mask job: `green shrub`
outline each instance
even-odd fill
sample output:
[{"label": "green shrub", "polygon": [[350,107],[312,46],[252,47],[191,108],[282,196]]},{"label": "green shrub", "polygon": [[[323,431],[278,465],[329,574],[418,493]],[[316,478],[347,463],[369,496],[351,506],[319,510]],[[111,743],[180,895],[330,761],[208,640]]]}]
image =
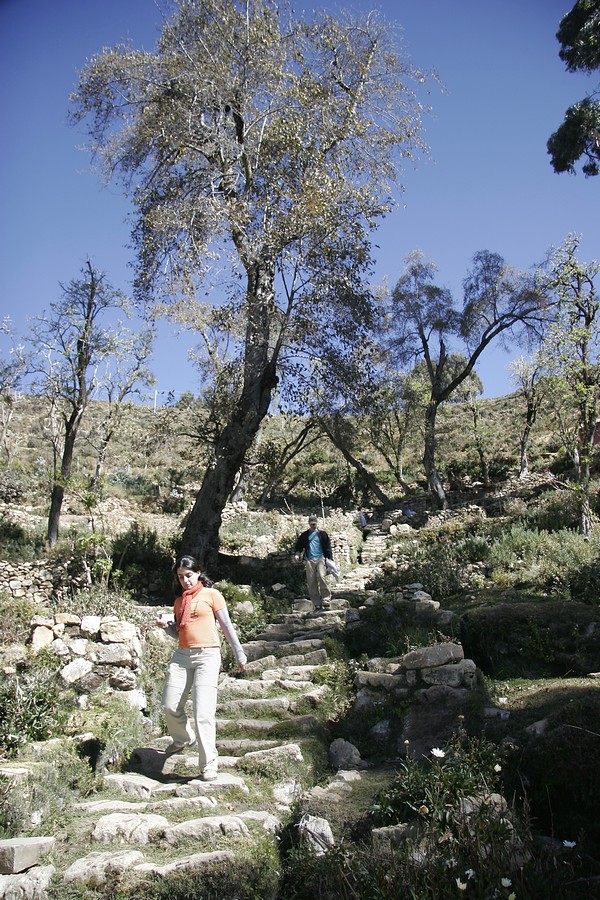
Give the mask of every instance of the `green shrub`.
[{"label": "green shrub", "polygon": [[[269,618],[265,613],[265,596],[259,591],[243,589],[229,582],[222,581],[214,584],[222,593],[226,601],[232,620],[235,624],[238,635],[242,643],[252,640],[254,636],[265,629]],[[250,602],[253,608],[252,612],[246,612],[235,609],[235,605]]]},{"label": "green shrub", "polygon": [[44,555],[46,536],[40,531],[27,531],[20,526],[3,519],[0,523],[0,545],[2,549],[2,560],[19,565],[37,560]]},{"label": "green shrub", "polygon": [[167,549],[160,541],[155,530],[143,528],[136,520],[127,531],[113,539],[111,552],[112,568],[112,579],[114,583],[125,589],[139,590],[141,579],[147,581],[150,573],[156,573],[159,578],[170,579],[173,560]]},{"label": "green shrub", "polygon": [[0,620],[2,624],[2,644],[19,643],[25,644],[30,635],[30,622],[33,616],[40,612],[39,607],[32,601],[22,597],[17,601],[10,596],[0,593]]},{"label": "green shrub", "polygon": [[25,829],[26,816],[26,812],[24,808],[24,804],[18,802],[15,787],[15,782],[7,777],[0,775],[0,839],[8,839],[18,836]]},{"label": "green shrub", "polygon": [[55,679],[56,669],[52,670],[53,659],[48,655],[48,665],[39,665],[35,670],[16,675],[8,675],[0,684],[0,708],[2,712],[0,719],[0,751],[13,756],[20,747],[31,741],[45,740],[60,732],[66,717],[65,711],[59,700],[59,695]]},{"label": "green shrub", "polygon": [[94,776],[87,762],[79,756],[72,742],[68,740],[64,740],[55,745],[45,747],[43,758],[26,759],[29,774],[26,781],[15,783],[12,788],[9,801],[16,819],[20,820],[19,834],[25,832],[31,834],[44,835],[62,830],[70,820],[72,803],[93,791],[95,781]]},{"label": "green shrub", "polygon": [[27,487],[26,482],[22,474],[8,468],[0,468],[0,500],[9,503],[15,503],[20,501],[26,493]]},{"label": "green shrub", "polygon": [[588,539],[573,531],[563,529],[552,533],[532,531],[522,524],[513,525],[498,538],[491,547],[490,560],[492,567],[492,578],[499,584],[531,584],[560,595],[567,595],[571,583],[575,575],[593,563],[600,551],[600,535],[594,534]]},{"label": "green shrub", "polygon": [[460,592],[463,586],[462,579],[462,567],[451,544],[443,542],[434,544],[435,546],[420,550],[410,561],[403,572],[403,580],[405,584],[416,583],[421,583],[427,592],[442,604],[449,598]]},{"label": "green shrub", "polygon": [[56,603],[56,611],[72,612],[78,615],[116,616],[121,619],[140,624],[147,620],[147,614],[137,605],[129,592],[99,584],[88,587],[65,597]]},{"label": "green shrub", "polygon": [[592,606],[600,606],[600,557],[597,557],[591,561],[582,563],[578,569],[570,573],[568,580],[568,584],[571,596],[573,600]]},{"label": "green shrub", "polygon": [[403,837],[388,851],[372,843],[338,844],[320,860],[295,841],[284,858],[284,881],[281,894],[291,900],[338,897],[364,899],[418,898],[424,900],[463,896],[480,899],[553,896],[566,897],[561,888],[573,872],[565,867],[557,869],[556,862],[547,851],[534,845],[527,814],[510,807],[500,794],[502,773],[506,760],[495,745],[482,739],[470,738],[462,732],[444,748],[433,748],[430,759],[415,760],[408,755],[391,785],[377,797],[371,808],[368,829],[402,823]]},{"label": "green shrub", "polygon": [[122,768],[132,751],[143,744],[147,740],[146,725],[138,709],[134,707],[126,700],[119,696],[107,694],[98,694],[93,697],[93,703],[80,716],[81,730],[91,731],[99,742],[100,751],[96,764],[97,771],[101,771],[106,768],[116,770]]},{"label": "green shrub", "polygon": [[578,528],[579,514],[577,495],[575,491],[564,491],[558,492],[554,491],[540,495],[536,500],[528,505],[524,520],[527,526],[532,530],[554,532],[566,529],[574,529]]},{"label": "green shrub", "polygon": [[110,473],[105,480],[106,485],[110,487],[113,494],[121,497],[136,499],[143,498],[157,494],[155,481],[149,476],[145,474],[133,474],[120,468]]},{"label": "green shrub", "polygon": [[429,759],[415,759],[410,756],[410,748],[407,743],[407,758],[402,764],[394,782],[378,799],[372,807],[373,823],[378,826],[418,820],[420,816],[426,816],[440,827],[448,823],[448,810],[453,808],[461,797],[476,794],[482,791],[491,792],[497,788],[501,771],[501,753],[494,744],[462,734],[444,749],[433,748]]},{"label": "green shrub", "polygon": [[544,734],[524,746],[519,772],[521,778],[528,786],[527,793],[533,812],[541,826],[560,840],[576,841],[581,850],[596,858],[600,839],[600,824],[597,814],[600,795],[600,698],[591,688],[585,695],[573,698],[557,713],[549,718]]}]

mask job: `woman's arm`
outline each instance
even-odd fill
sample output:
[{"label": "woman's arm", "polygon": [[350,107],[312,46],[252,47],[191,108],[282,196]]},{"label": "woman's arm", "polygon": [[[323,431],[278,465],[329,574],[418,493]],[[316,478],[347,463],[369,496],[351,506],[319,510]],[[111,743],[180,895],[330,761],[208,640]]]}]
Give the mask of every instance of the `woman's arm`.
[{"label": "woman's arm", "polygon": [[228,609],[224,608],[215,611],[215,615],[224,634],[233,652],[240,669],[243,670],[247,662],[247,658],[244,652],[233,624],[230,619]]}]

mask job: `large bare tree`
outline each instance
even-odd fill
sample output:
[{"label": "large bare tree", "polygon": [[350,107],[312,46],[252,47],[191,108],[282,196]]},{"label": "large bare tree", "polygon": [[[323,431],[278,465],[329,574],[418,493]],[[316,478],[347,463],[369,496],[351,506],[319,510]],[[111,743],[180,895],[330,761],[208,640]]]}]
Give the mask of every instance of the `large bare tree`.
[{"label": "large bare tree", "polygon": [[287,366],[304,355],[318,355],[323,344],[335,344],[341,353],[364,333],[370,318],[370,296],[362,285],[369,268],[369,231],[390,208],[402,162],[424,149],[420,138],[422,107],[414,92],[421,77],[394,48],[392,30],[374,13],[362,18],[331,16],[322,11],[297,18],[288,6],[268,0],[179,0],[173,18],[165,24],[155,53],[120,47],[103,51],[84,68],[72,100],[74,120],[86,123],[95,151],[109,177],[121,176],[136,205],[135,237],[139,253],[138,288],[142,297],[193,305],[208,326],[221,329],[217,352],[232,348],[238,361],[239,385],[231,414],[215,440],[212,456],[183,535],[183,547],[209,564],[216,560],[222,509],[282,376],[298,384],[302,371]]}]

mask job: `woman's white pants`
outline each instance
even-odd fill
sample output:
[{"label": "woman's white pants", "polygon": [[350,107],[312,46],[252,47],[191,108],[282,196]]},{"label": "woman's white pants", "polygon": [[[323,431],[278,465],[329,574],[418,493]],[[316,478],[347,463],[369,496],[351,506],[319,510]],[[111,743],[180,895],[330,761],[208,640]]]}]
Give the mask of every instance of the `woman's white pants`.
[{"label": "woman's white pants", "polygon": [[[179,648],[174,652],[168,667],[164,686],[162,702],[167,728],[175,744],[183,744],[192,742],[197,738],[200,770],[217,758],[216,737],[216,715],[218,678],[221,664],[221,652],[219,647],[198,649],[188,648]],[[185,707],[190,694],[192,699],[192,724],[188,718]]]}]

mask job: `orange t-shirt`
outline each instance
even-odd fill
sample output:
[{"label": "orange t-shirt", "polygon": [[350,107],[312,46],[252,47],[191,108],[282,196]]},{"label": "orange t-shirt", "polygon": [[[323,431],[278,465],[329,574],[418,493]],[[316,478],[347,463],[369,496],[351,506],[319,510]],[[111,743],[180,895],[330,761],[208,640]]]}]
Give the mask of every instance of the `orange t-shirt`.
[{"label": "orange t-shirt", "polygon": [[[226,608],[226,603],[222,594],[216,589],[204,587],[193,596],[191,603],[191,617],[189,623],[178,630],[179,648],[195,648],[220,647],[220,639],[215,617],[215,611]],[[176,621],[180,619],[183,603],[182,597],[176,597],[174,604],[174,610]]]}]

